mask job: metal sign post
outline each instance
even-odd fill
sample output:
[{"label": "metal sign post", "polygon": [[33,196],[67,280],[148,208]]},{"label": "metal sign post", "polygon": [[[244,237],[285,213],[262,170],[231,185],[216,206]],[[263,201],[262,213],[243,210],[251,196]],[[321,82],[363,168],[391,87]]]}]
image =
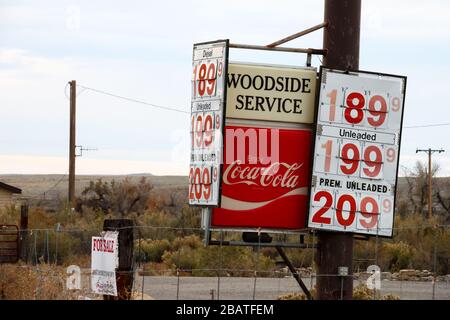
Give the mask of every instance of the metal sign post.
[{"label": "metal sign post", "polygon": [[[325,4],[324,21],[328,23],[327,27],[324,30],[323,46],[327,51],[327,55],[324,56],[323,65],[328,67],[358,69],[359,63],[360,28],[361,10],[361,0],[338,1],[334,0],[325,0]],[[336,274],[339,266],[348,266],[350,274],[352,273],[353,245],[353,236],[350,234],[339,234],[322,231],[318,233],[318,243],[319,247],[315,256],[318,274]],[[341,284],[338,277],[317,277],[317,299],[333,299],[338,300],[340,297],[340,290]],[[352,277],[345,277],[343,289],[343,299],[351,299],[353,290],[353,281]]]}]

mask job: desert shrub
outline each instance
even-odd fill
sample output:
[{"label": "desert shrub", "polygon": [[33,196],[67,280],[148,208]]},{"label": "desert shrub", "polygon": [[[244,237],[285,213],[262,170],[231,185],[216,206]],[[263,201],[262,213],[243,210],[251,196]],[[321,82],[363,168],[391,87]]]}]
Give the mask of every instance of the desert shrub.
[{"label": "desert shrub", "polygon": [[1,224],[8,224],[19,225],[20,219],[20,208],[15,206],[16,205],[8,205],[8,206],[1,208],[0,209],[0,220]]},{"label": "desert shrub", "polygon": [[64,268],[42,264],[38,268],[17,264],[4,264],[0,266],[0,299],[9,300],[57,300],[76,299],[75,293],[65,290],[65,281],[66,277]]},{"label": "desert shrub", "polygon": [[192,249],[197,249],[202,247],[203,245],[202,241],[199,236],[195,235],[188,235],[190,236],[181,237],[177,237],[173,242],[173,246],[174,250],[178,250],[182,248],[183,247],[188,247]]},{"label": "desert shrub", "polygon": [[96,181],[90,181],[90,184],[82,191],[81,196],[77,201],[77,211],[83,212],[84,207],[89,207],[97,211],[100,211],[106,214],[110,212],[121,217],[124,217],[133,212],[137,213],[138,215],[143,214],[147,207],[150,193],[154,186],[143,176],[136,184],[131,179],[127,178],[121,181],[117,181],[113,180],[109,183],[105,182],[100,179]]},{"label": "desert shrub", "polygon": [[[152,262],[162,262],[162,257],[165,251],[169,251],[171,247],[171,243],[166,239],[160,240],[158,239],[154,240],[148,239],[146,240],[141,240],[139,245],[139,240],[135,241],[134,249],[135,255],[139,261]],[[139,248],[140,245],[140,250]]]},{"label": "desert shrub", "polygon": [[172,251],[167,251],[163,254],[162,259],[163,263],[169,268],[177,268],[190,270],[195,269],[190,273],[195,276],[216,276],[220,271],[222,275],[239,276],[253,276],[255,268],[259,271],[258,276],[270,276],[271,274],[265,272],[273,270],[275,265],[273,260],[269,257],[253,252],[252,249],[243,247],[228,247],[212,246],[204,247],[202,241],[198,235],[191,235],[184,237],[179,237],[174,240],[172,244]]},{"label": "desert shrub", "polygon": [[312,264],[313,256],[314,252],[312,251],[315,249],[285,249],[285,251],[293,265],[298,268],[301,267],[310,267]]},{"label": "desert shrub", "polygon": [[170,228],[174,226],[175,221],[174,217],[162,211],[151,212],[147,211],[146,213],[142,215],[137,218],[137,226],[144,226],[139,229],[139,233],[140,237],[148,239],[164,239],[173,240],[176,235],[173,229]]},{"label": "desert shrub", "polygon": [[[361,284],[353,288],[353,300],[374,300],[374,292],[365,285]],[[307,300],[306,295],[302,292],[297,292],[295,293],[290,293],[278,296],[276,300]],[[377,294],[376,299],[379,300],[398,300],[400,299],[397,295],[387,294],[389,295],[384,295],[380,297]],[[311,291],[312,296],[317,300],[317,292],[315,286]]]},{"label": "desert shrub", "polygon": [[390,294],[386,294],[388,295],[384,295],[379,299],[382,300],[400,300],[400,297],[396,295]]},{"label": "desert shrub", "polygon": [[384,243],[381,249],[383,253],[382,258],[384,261],[384,265],[386,265],[388,270],[396,271],[407,268],[411,267],[412,261],[414,256],[415,250],[412,246],[402,241],[397,243]]},{"label": "desert shrub", "polygon": [[193,269],[198,269],[202,267],[200,262],[203,248],[198,249],[194,249],[188,246],[183,246],[177,250],[172,252],[167,251],[163,254],[162,259],[166,265],[172,268],[181,269],[190,271]]},{"label": "desert shrub", "polygon": [[183,236],[195,232],[199,232],[198,228],[200,227],[201,223],[201,212],[200,208],[196,207],[191,207],[187,205],[184,205],[177,216],[174,221],[174,227],[181,228],[177,233]]},{"label": "desert shrub", "polygon": [[276,299],[277,300],[307,300],[306,294],[298,292],[300,293],[290,293],[278,296]]},{"label": "desert shrub", "polygon": [[353,288],[353,299],[356,300],[373,300],[374,298],[374,291],[370,289],[365,285],[363,284],[361,284]]}]

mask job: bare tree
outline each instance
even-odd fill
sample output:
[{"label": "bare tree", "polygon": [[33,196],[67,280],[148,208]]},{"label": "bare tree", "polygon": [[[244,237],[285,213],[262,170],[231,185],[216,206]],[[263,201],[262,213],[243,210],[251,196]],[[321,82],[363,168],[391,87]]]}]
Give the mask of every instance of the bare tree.
[{"label": "bare tree", "polygon": [[[405,170],[405,178],[407,183],[408,191],[408,198],[413,208],[413,211],[416,212],[423,213],[424,209],[427,204],[428,196],[427,198],[428,192],[428,167],[424,162],[417,161],[412,171]],[[431,173],[432,177],[436,175],[440,168],[439,164],[435,162],[433,165]]]}]

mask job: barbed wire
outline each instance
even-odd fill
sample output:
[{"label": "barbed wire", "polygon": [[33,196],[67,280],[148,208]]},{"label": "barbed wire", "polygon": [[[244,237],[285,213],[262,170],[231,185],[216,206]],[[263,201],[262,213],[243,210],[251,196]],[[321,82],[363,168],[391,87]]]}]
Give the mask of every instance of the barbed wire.
[{"label": "barbed wire", "polygon": [[66,172],[57,182],[48,189],[43,192],[40,193],[32,196],[26,197],[26,199],[33,199],[31,200],[41,199],[39,200],[45,199],[45,194],[52,190],[61,183],[64,179],[68,178],[68,172]]},{"label": "barbed wire", "polygon": [[[135,226],[117,227],[109,227],[109,229],[113,229],[118,231],[122,230],[135,229],[159,229],[164,230],[185,231],[204,231],[204,228],[198,227],[182,227],[162,226],[140,225]],[[89,233],[107,231],[107,230],[94,229],[78,228],[69,228],[59,227],[55,226],[54,228],[32,228],[22,229],[18,228],[18,232],[42,232],[53,231],[62,233],[63,232],[84,232]],[[442,229],[450,228],[450,224],[422,224],[417,226],[388,227],[381,227],[377,229],[382,230],[414,230],[432,228],[444,228]],[[317,237],[317,235],[313,233],[307,234],[313,237]],[[313,230],[305,229],[302,233],[308,232]],[[223,230],[229,232],[238,232],[235,230]],[[360,235],[375,236],[374,234],[362,234]],[[280,230],[273,230],[278,234],[280,233]],[[290,232],[289,235],[294,235],[297,233]],[[268,230],[263,232],[271,233]],[[219,230],[211,230],[214,231],[221,231]],[[315,231],[321,231],[319,230],[314,230]],[[0,232],[2,230],[0,227]]]}]

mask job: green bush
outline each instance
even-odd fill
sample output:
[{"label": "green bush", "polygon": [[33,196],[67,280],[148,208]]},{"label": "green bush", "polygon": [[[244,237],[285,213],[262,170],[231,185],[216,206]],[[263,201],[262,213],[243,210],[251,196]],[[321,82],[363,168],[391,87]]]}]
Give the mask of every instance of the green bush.
[{"label": "green bush", "polygon": [[136,240],[135,243],[134,250],[138,260],[148,262],[162,262],[162,257],[165,251],[170,250],[171,246],[170,242],[166,239],[160,240],[152,240],[149,239],[145,240],[141,240],[139,245],[139,240]]},{"label": "green bush", "polygon": [[382,257],[387,265],[388,270],[397,271],[408,268],[412,267],[412,264],[414,256],[415,250],[410,244],[401,241],[397,243],[384,243],[381,249],[383,253]]},{"label": "green bush", "polygon": [[191,271],[193,269],[198,269],[202,267],[200,262],[202,253],[205,249],[201,248],[197,249],[194,249],[188,246],[183,246],[176,251],[172,252],[167,251],[163,254],[162,259],[166,265],[173,268],[182,269],[187,271]]}]

